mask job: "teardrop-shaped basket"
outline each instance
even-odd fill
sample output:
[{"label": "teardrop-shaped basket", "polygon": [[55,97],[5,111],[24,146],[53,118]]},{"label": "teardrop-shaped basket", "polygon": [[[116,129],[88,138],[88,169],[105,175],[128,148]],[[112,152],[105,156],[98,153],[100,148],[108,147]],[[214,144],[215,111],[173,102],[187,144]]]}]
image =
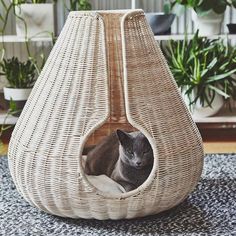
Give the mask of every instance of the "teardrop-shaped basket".
[{"label": "teardrop-shaped basket", "polygon": [[[203,163],[203,151],[201,137],[183,101],[163,55],[155,40],[142,10],[120,11],[71,12],[61,33],[54,47],[51,52],[43,70],[37,81],[13,132],[9,149],[9,163],[11,174],[18,190],[29,203],[49,213],[65,217],[80,218],[112,219],[133,218],[154,214],[171,208],[183,201],[196,185],[201,174]],[[153,149],[154,155],[154,165],[150,176],[138,189],[122,194],[110,194],[102,192],[88,182],[83,170],[81,161],[82,151],[86,142],[94,142],[99,138],[99,134],[106,135],[119,125],[126,127],[133,127],[141,131],[148,139]],[[97,135],[95,130],[100,130]]]}]

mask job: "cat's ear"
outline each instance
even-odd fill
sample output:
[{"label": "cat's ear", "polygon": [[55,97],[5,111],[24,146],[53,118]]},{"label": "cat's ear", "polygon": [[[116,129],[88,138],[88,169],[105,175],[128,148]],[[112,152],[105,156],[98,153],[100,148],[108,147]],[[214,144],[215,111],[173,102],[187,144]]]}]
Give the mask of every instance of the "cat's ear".
[{"label": "cat's ear", "polygon": [[122,146],[125,146],[130,143],[131,139],[131,136],[127,133],[123,131],[118,129],[116,132],[120,143]]}]

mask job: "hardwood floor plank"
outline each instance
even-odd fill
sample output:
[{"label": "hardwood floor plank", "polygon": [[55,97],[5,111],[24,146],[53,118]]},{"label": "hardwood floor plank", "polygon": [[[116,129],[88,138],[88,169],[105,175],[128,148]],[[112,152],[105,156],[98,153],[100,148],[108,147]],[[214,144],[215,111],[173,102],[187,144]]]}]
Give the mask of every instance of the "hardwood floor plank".
[{"label": "hardwood floor plank", "polygon": [[205,153],[236,153],[236,142],[204,142],[204,149]]}]

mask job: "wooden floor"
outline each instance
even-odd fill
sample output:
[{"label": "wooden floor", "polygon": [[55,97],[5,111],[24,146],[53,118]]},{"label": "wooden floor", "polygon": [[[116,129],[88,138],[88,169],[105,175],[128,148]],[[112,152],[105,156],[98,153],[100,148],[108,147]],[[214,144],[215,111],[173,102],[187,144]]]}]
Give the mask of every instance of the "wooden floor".
[{"label": "wooden floor", "polygon": [[4,144],[5,145],[0,145],[0,156],[8,154],[7,153],[8,145]]},{"label": "wooden floor", "polygon": [[204,142],[204,149],[205,153],[236,153],[236,142]]}]

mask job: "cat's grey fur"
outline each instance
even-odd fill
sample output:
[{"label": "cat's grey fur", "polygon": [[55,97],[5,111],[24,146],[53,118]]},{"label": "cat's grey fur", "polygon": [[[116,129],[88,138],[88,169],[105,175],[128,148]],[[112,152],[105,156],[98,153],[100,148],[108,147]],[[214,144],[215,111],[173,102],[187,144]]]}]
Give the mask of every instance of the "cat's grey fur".
[{"label": "cat's grey fur", "polygon": [[118,130],[106,138],[91,151],[88,153],[87,158],[85,170],[85,174],[95,175],[99,175],[104,174],[111,178],[120,184],[124,187],[126,191],[130,191],[136,188],[142,184],[146,180],[150,173],[153,165],[153,152],[149,142],[145,136],[139,131],[130,133]]}]

